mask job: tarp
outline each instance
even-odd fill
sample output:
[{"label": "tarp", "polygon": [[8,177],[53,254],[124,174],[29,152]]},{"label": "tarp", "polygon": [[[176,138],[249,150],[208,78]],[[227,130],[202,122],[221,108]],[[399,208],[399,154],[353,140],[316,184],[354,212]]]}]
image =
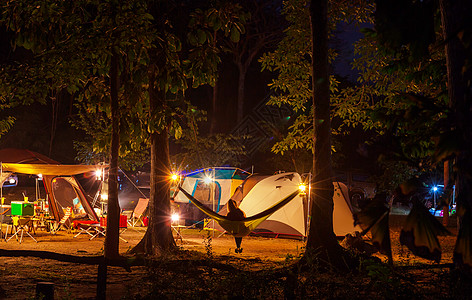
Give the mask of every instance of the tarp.
[{"label": "tarp", "polygon": [[72,206],[74,214],[78,217],[83,217],[98,221],[98,217],[87,199],[79,183],[74,176],[75,175],[95,171],[105,167],[106,166],[72,165],[61,165],[57,162],[43,155],[29,150],[8,148],[10,149],[0,149],[0,159],[2,172],[39,175],[38,174],[44,175],[42,181],[46,190],[50,213],[58,222],[64,215],[64,209]]},{"label": "tarp", "polygon": [[59,165],[37,164],[26,164],[4,163],[2,161],[2,172],[7,172],[38,175],[38,174],[56,176],[68,176],[81,174],[91,172],[95,172],[101,170],[103,167],[103,165]]}]

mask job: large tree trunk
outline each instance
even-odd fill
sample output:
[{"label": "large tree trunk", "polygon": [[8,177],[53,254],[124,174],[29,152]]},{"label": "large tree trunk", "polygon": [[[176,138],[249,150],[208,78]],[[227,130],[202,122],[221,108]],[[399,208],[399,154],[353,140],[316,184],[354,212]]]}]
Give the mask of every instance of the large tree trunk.
[{"label": "large tree trunk", "polygon": [[[472,97],[471,92],[472,68],[465,63],[470,59],[470,45],[466,46],[463,44],[468,42],[471,36],[470,29],[470,17],[472,14],[472,2],[469,0],[464,0],[452,1],[440,0],[440,6],[443,29],[443,33],[446,43],[446,55],[448,82],[448,90],[450,101],[450,105],[455,115],[455,131],[460,134],[460,138],[463,145],[461,152],[457,155],[454,168],[456,172],[457,205],[463,213],[459,217],[467,216],[469,218],[472,213],[472,180],[470,174],[470,170],[472,170],[471,146],[472,136],[472,125],[470,121],[472,118]],[[464,247],[459,247],[460,240],[464,240],[465,244],[470,242],[467,232],[471,229],[460,226],[454,257],[454,262],[460,267],[464,267],[464,263],[468,265],[469,271],[472,269],[472,262],[470,256],[470,244]]]},{"label": "large tree trunk", "polygon": [[307,254],[315,254],[317,258],[330,264],[344,269],[348,266],[342,262],[343,252],[333,231],[333,200],[334,188],[332,182],[331,141],[330,108],[328,61],[327,11],[328,0],[312,0],[310,8],[311,16],[313,57],[312,62],[313,105],[314,109],[314,146],[312,193],[313,204],[311,211],[311,220],[307,244]]},{"label": "large tree trunk", "polygon": [[[144,237],[133,250],[132,252],[143,252],[150,255],[156,255],[176,249],[176,245],[171,230],[170,207],[170,180],[171,166],[169,152],[169,144],[167,127],[158,132],[151,132],[151,163],[150,186],[149,217],[149,225]],[[164,96],[164,92],[157,89],[151,86],[149,95],[150,99],[150,119],[152,119],[152,115],[157,113],[163,106],[165,102]],[[153,71],[150,71],[150,83],[154,83],[155,79]]]},{"label": "large tree trunk", "polygon": [[169,156],[168,139],[168,135],[167,130],[162,131],[164,132],[151,134],[151,172],[149,214],[150,219],[145,245],[145,253],[155,255],[175,249],[176,245],[171,230],[170,207],[170,192],[169,177],[171,168]]},{"label": "large tree trunk", "polygon": [[108,182],[108,194],[107,217],[107,233],[105,239],[105,258],[110,259],[114,259],[119,257],[119,221],[120,209],[118,199],[118,171],[119,139],[119,126],[120,120],[118,96],[118,57],[114,52],[111,59],[110,84],[111,104],[112,126],[112,134],[109,175]]}]

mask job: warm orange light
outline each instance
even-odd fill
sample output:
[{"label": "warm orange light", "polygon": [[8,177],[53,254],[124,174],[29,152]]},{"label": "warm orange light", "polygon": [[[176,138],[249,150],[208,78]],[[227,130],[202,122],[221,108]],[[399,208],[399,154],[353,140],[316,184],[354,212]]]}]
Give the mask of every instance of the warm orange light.
[{"label": "warm orange light", "polygon": [[171,177],[172,181],[174,181],[178,180],[179,176],[176,174],[172,174]]},{"label": "warm orange light", "polygon": [[299,190],[301,193],[305,193],[306,191],[306,185],[302,183],[300,184],[299,185]]}]

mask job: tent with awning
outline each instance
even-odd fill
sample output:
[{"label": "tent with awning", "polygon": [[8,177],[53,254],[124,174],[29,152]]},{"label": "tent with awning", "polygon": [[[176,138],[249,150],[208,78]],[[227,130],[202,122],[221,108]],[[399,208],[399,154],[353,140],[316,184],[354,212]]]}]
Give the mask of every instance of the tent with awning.
[{"label": "tent with awning", "polygon": [[100,171],[106,166],[100,165],[62,165],[55,161],[45,156],[35,152],[23,149],[10,149],[0,149],[0,181],[1,185],[12,173],[34,175],[41,175],[46,193],[46,198],[49,205],[49,212],[57,222],[64,216],[64,210],[68,207],[72,207],[74,215],[88,219],[98,221],[97,216],[75,176],[76,175]]}]

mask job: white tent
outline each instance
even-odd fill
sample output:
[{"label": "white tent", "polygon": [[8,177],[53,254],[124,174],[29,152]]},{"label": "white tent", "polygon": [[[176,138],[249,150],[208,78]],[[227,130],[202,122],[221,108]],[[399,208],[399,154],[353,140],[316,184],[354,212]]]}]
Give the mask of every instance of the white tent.
[{"label": "white tent", "polygon": [[[302,178],[298,173],[292,172],[282,173],[270,176],[252,175],[240,169],[218,167],[220,168],[209,168],[188,174],[184,179],[181,186],[185,190],[208,207],[222,215],[227,215],[226,204],[230,198],[237,201],[242,209],[248,217],[263,211],[297,190],[302,182]],[[309,207],[307,196],[303,195],[297,197],[273,214],[266,220],[260,224],[254,232],[261,234],[292,236],[303,237],[307,235],[307,223]],[[334,202],[333,225],[334,233],[339,237],[355,231],[360,231],[359,227],[354,227],[354,222],[346,185],[339,182],[334,182]],[[177,192],[173,200],[179,205],[181,217],[192,222],[200,221],[206,216],[190,203],[188,198],[182,192]],[[223,229],[217,224],[212,223],[210,227],[223,232]]]},{"label": "white tent", "polygon": [[[232,197],[234,199],[240,202],[240,207],[246,214],[246,216],[252,216],[270,207],[296,190],[302,182],[302,178],[298,173],[292,172],[288,172],[270,176],[251,176],[241,185]],[[265,234],[291,236],[298,236],[302,237],[307,235],[307,222],[309,206],[307,196],[301,194],[272,215],[258,226],[254,233]],[[355,227],[352,213],[352,209],[348,199],[348,194],[346,185],[339,182],[334,182],[334,202],[333,225],[334,233],[338,236],[342,236],[360,229]],[[224,206],[219,213],[224,215],[227,212]],[[215,229],[222,230],[220,226],[215,226]]]}]

